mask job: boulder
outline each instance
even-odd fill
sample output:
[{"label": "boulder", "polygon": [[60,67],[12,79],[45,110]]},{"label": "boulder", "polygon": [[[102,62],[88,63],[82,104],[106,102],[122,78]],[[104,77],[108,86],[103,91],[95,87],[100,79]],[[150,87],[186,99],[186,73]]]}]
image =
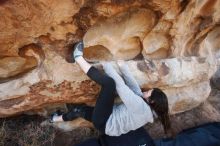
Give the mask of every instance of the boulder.
[{"label": "boulder", "polygon": [[72,16],[79,11],[80,7],[83,3],[81,1],[75,2],[71,0],[66,0],[62,1],[56,0],[43,1],[21,0],[9,1],[11,0],[6,0],[4,3],[0,4],[1,21],[0,22],[0,43],[1,47],[0,52],[0,56],[8,56],[17,55],[19,48],[24,46],[35,42],[35,39],[42,35],[49,35],[51,39],[56,40],[66,39],[66,35],[67,33],[76,31],[77,27],[72,23]]},{"label": "boulder", "polygon": [[[220,0],[193,0],[189,1],[169,0],[160,0],[142,1],[138,0],[120,1],[62,0],[33,1],[31,0],[4,0],[0,2],[0,13],[1,17],[0,26],[0,118],[23,114],[36,114],[47,116],[53,111],[59,108],[65,108],[65,103],[85,103],[89,105],[94,105],[98,94],[100,90],[100,86],[88,78],[79,67],[77,64],[67,62],[72,53],[68,51],[75,42],[83,39],[85,44],[84,57],[93,65],[102,71],[101,62],[106,61],[111,62],[117,70],[117,60],[121,59],[125,60],[142,89],[144,91],[154,87],[161,88],[168,95],[169,101],[170,113],[173,114],[189,110],[197,106],[206,100],[210,92],[210,87],[209,82],[211,77],[217,86],[219,79],[219,70],[217,71],[219,64],[219,36],[220,10],[219,8]],[[87,125],[83,122],[69,123],[69,125]]]},{"label": "boulder", "polygon": [[146,57],[144,58],[153,59],[163,59],[168,57],[170,52],[169,51],[170,46],[169,44],[169,40],[167,35],[162,33],[151,33],[145,37],[143,41],[143,49],[142,54]]},{"label": "boulder", "polygon": [[[155,25],[156,17],[153,11],[149,9],[145,9],[141,8],[142,9],[131,9],[125,12],[120,13],[107,20],[103,22],[100,22],[95,25],[92,26],[86,33],[83,39],[84,40],[86,49],[85,48],[85,53],[89,55],[90,54],[86,52],[91,52],[96,51],[96,46],[101,46],[103,50],[107,49],[106,53],[108,52],[110,53],[112,57],[111,59],[125,59],[125,60],[134,58],[135,57],[140,53],[142,48],[141,43],[142,42],[143,38],[153,27]],[[95,61],[96,56],[93,56],[93,60]],[[101,54],[104,55],[105,57],[105,54]]]},{"label": "boulder", "polygon": [[220,37],[220,27],[216,27],[210,32],[209,32],[205,39],[204,39],[200,45],[200,49],[199,52],[200,56],[204,56],[204,57],[208,55],[209,54],[213,55],[208,57],[211,59],[215,58],[217,60],[212,60],[217,62],[215,63],[219,64],[217,66],[217,70],[215,74],[213,75],[211,80],[213,84],[216,88],[220,89],[220,49],[220,41],[219,43]]},{"label": "boulder", "polygon": [[[86,103],[90,105],[94,105],[97,96],[101,87],[91,80],[84,74],[82,72],[77,65],[65,63],[62,58],[50,52],[51,57],[47,56],[43,64],[44,68],[38,68],[19,79],[0,84],[1,93],[0,100],[0,116],[3,117],[15,115],[27,111],[40,109],[50,105],[50,104],[67,103]],[[216,68],[209,64],[206,60],[206,58],[187,57],[185,58],[175,58],[151,61],[146,60],[144,61],[128,61],[127,63],[138,83],[142,87],[144,91],[150,88],[157,87],[165,91],[167,94],[170,106],[171,113],[176,113],[191,109],[205,100],[208,96],[210,92],[209,79],[214,73]],[[116,61],[111,63],[117,68]],[[97,64],[96,66],[101,70],[101,66]]]},{"label": "boulder", "polygon": [[180,13],[178,17],[173,21],[173,24],[171,28],[170,33],[173,42],[171,46],[172,50],[172,54],[175,56],[199,56],[198,52],[199,48],[199,46],[204,39],[207,34],[215,27],[217,23],[215,19],[215,15],[219,10],[215,7],[218,7],[219,3],[219,0],[213,0],[215,1],[209,0],[200,1],[198,0],[192,0],[194,1],[189,1],[189,2],[185,8],[185,10]]}]

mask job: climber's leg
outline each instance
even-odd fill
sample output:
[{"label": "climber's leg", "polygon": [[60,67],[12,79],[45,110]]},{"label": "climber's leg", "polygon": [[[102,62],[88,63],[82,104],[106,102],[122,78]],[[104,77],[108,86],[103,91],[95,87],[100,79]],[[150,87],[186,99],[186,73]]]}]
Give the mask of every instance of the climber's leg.
[{"label": "climber's leg", "polygon": [[101,90],[94,109],[93,116],[93,122],[96,128],[103,132],[104,132],[105,128],[105,125],[110,115],[111,115],[114,103],[115,91],[116,89],[114,80],[105,74],[102,74],[99,70],[94,67],[93,67],[82,57],[83,53],[83,42],[79,42],[81,43],[77,43],[74,47],[74,50],[73,55],[77,63],[88,76],[94,81],[100,85],[101,85]]},{"label": "climber's leg", "polygon": [[[102,74],[99,70],[94,67],[93,67],[82,57],[83,53],[83,43],[81,42],[75,45],[73,54],[74,58],[77,63],[86,74],[93,80],[100,85],[101,85],[101,90],[99,96],[97,100],[96,105],[93,111],[93,115],[92,120],[94,124],[97,129],[103,132],[105,131],[105,125],[110,115],[111,115],[114,103],[115,91],[115,84],[114,80],[105,74]],[[70,112],[70,113],[63,117],[55,117],[54,120],[57,121],[61,121],[75,118],[76,117],[73,113],[75,112]]]},{"label": "climber's leg", "polygon": [[91,67],[88,72],[87,74],[90,78],[96,82],[101,85],[101,90],[98,98],[97,99],[93,114],[93,123],[95,127],[99,130],[104,133],[105,129],[105,125],[108,119],[112,112],[114,103],[114,99],[116,90],[116,88],[114,80],[105,74],[102,74],[99,70],[94,67]]}]

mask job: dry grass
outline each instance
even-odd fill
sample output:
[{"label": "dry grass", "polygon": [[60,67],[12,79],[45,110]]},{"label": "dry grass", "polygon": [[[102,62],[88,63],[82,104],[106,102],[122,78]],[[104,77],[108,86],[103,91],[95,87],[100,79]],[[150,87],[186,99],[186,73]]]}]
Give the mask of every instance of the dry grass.
[{"label": "dry grass", "polygon": [[3,138],[4,140],[6,136],[5,124],[5,121],[3,121],[0,129],[0,146],[3,146],[4,144]]},{"label": "dry grass", "polygon": [[42,119],[36,116],[20,116],[20,117],[8,119],[2,119],[0,122],[0,146],[48,146],[52,146],[56,131],[51,127],[41,127],[40,125],[40,121],[41,123]]},{"label": "dry grass", "polygon": [[0,146],[64,146],[73,145],[80,142],[92,137],[97,137],[99,132],[91,128],[78,128],[72,131],[68,132],[64,132],[55,128],[51,126],[41,126],[42,121],[46,120],[45,119],[41,117],[37,116],[27,116],[23,115],[23,116],[5,119],[0,119]]}]

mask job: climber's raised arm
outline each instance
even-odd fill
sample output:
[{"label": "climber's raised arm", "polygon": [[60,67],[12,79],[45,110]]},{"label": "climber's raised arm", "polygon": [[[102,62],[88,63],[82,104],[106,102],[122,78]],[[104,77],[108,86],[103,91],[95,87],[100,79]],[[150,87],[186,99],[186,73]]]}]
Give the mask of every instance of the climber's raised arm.
[{"label": "climber's raised arm", "polygon": [[145,112],[146,115],[148,115],[147,111],[148,113],[149,111],[149,115],[153,115],[151,114],[151,110],[150,108],[141,97],[137,95],[127,86],[122,78],[116,71],[110,63],[104,63],[103,66],[103,68],[106,74],[113,78],[116,84],[116,90],[121,99],[126,106],[130,111],[132,113],[137,112],[135,113]]},{"label": "climber's raised arm", "polygon": [[124,61],[120,60],[119,59],[118,63],[120,70],[127,86],[137,95],[143,97],[143,94],[140,87],[139,86],[136,80],[132,74],[128,66]]}]

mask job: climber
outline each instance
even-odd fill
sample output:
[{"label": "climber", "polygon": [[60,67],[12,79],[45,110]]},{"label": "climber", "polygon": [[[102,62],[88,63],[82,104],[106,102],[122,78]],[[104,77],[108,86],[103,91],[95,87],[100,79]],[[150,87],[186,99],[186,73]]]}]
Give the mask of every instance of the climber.
[{"label": "climber", "polygon": [[[153,145],[152,140],[142,127],[149,122],[153,123],[153,116],[158,117],[161,121],[163,126],[166,133],[170,126],[170,122],[168,112],[168,101],[166,96],[164,92],[157,88],[154,88],[146,92],[142,92],[139,86],[134,78],[131,74],[127,65],[122,61],[118,62],[125,81],[122,78],[116,71],[110,63],[104,63],[103,68],[106,74],[102,74],[99,70],[89,64],[83,57],[83,43],[82,41],[74,45],[73,58],[76,62],[88,76],[102,87],[98,98],[95,107],[91,107],[86,105],[76,105],[70,112],[62,114],[56,113],[52,115],[50,121],[52,122],[69,121],[81,117],[89,121],[93,122],[94,126],[103,134],[114,137],[120,136],[120,140],[123,136],[128,136],[139,139],[131,141],[136,142],[141,139],[141,143],[145,144],[145,142]],[[116,96],[116,90],[123,103],[118,105],[114,105],[114,100]],[[140,136],[137,138],[139,134]]]},{"label": "climber", "polygon": [[[153,141],[147,132],[143,127],[144,124],[148,122],[153,122],[153,114],[159,118],[164,126],[165,132],[170,128],[168,113],[168,104],[166,96],[160,89],[153,89],[142,93],[137,83],[131,74],[127,65],[119,60],[118,64],[125,81],[125,83],[119,75],[110,64],[104,64],[103,67],[106,74],[103,74],[86,62],[82,56],[83,48],[83,42],[80,42],[75,45],[73,55],[74,60],[78,63],[84,72],[93,80],[102,86],[102,88],[95,107],[92,107],[84,105],[75,105],[73,109],[69,112],[64,114],[56,113],[51,116],[51,122],[67,121],[82,117],[89,121],[93,122],[95,126],[102,134],[99,138],[91,138],[77,145],[78,146],[187,146],[216,146],[220,145],[220,123],[212,123],[203,125],[186,130],[183,131],[174,138],[160,139]],[[113,106],[116,89],[123,102],[122,104]],[[166,118],[162,118],[163,114]]]}]

